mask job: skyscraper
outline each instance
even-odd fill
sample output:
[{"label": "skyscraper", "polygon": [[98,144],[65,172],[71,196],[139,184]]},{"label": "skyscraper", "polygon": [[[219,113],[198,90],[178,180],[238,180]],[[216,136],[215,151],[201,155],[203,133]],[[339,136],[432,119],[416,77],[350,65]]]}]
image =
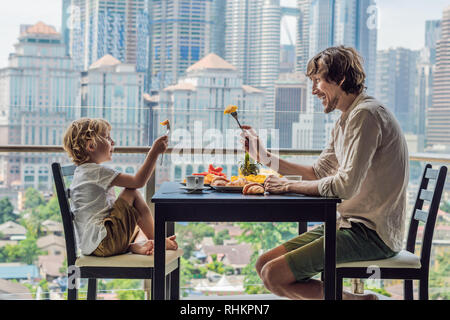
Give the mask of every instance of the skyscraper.
[{"label": "skyscraper", "polygon": [[437,42],[441,37],[441,20],[427,20],[425,24],[425,47],[429,49],[430,51],[430,60],[431,64],[435,64],[436,56],[436,46]]},{"label": "skyscraper", "polygon": [[310,4],[311,0],[297,0],[297,6],[299,10],[299,15],[297,28],[296,51],[296,71],[299,72],[305,73],[307,64],[309,57],[309,36],[310,32],[309,29],[310,25],[309,18]]},{"label": "skyscraper", "polygon": [[[212,1],[194,0],[173,0],[161,1],[149,0],[150,20],[150,54],[149,77],[151,80],[151,88],[154,90],[159,90],[171,84],[176,83],[177,79],[182,75],[189,66],[211,51],[213,30],[219,32],[213,28],[214,22],[213,17],[214,9],[217,10],[222,7],[217,3],[217,7],[213,7]],[[215,43],[214,48],[221,44]]]},{"label": "skyscraper", "polygon": [[415,91],[417,75],[417,64],[418,52],[408,49],[400,48],[379,51],[377,58],[376,85],[376,98],[394,113],[402,128],[405,133],[412,133],[416,131],[415,98]]},{"label": "skyscraper", "polygon": [[428,121],[426,131],[427,147],[438,146],[446,151],[450,150],[450,6],[443,10],[441,38],[437,41],[436,50],[436,67],[433,80],[433,91],[432,106],[427,112]]},{"label": "skyscraper", "polygon": [[292,130],[293,124],[298,117],[298,114],[306,111],[306,77],[301,73],[290,73],[286,74],[281,74],[279,79],[275,82],[275,129],[279,130],[279,139],[280,137],[279,146],[281,148],[292,148]]},{"label": "skyscraper", "polygon": [[274,84],[278,76],[278,71],[280,55],[280,32],[281,12],[279,0],[229,0],[227,4],[226,12],[227,20],[225,39],[226,48],[225,59],[237,67],[244,82],[249,85],[254,86],[264,91],[265,97],[265,110],[266,114],[265,123],[266,127],[273,127],[274,111]]},{"label": "skyscraper", "polygon": [[63,13],[63,21],[67,23],[61,27],[63,31],[69,29],[69,46],[70,54],[73,58],[77,69],[86,71],[90,65],[105,55],[110,54],[123,63],[135,64],[140,72],[145,70],[148,63],[148,58],[146,53],[148,49],[148,42],[145,38],[148,34],[148,9],[146,0],[111,0],[107,1],[73,0],[63,2],[63,10],[70,10]]},{"label": "skyscraper", "polygon": [[425,145],[425,138],[427,123],[427,115],[428,111],[432,105],[433,89],[433,78],[435,70],[436,54],[436,42],[440,39],[441,31],[441,20],[428,20],[425,24],[425,47],[420,52],[417,64],[416,96],[416,121],[418,141],[418,151],[424,151]]},{"label": "skyscraper", "polygon": [[[15,46],[15,52],[10,54],[8,67],[0,70],[0,144],[52,145],[60,145],[63,133],[69,121],[79,116],[78,112],[80,85],[80,73],[74,69],[71,58],[67,55],[61,34],[56,32],[54,27],[39,22],[32,26],[21,26],[22,31]],[[28,154],[15,153],[7,156],[7,163],[5,176],[7,185],[16,184],[48,190],[52,188],[52,183],[49,173],[51,161],[59,161],[63,158],[62,154]]]}]

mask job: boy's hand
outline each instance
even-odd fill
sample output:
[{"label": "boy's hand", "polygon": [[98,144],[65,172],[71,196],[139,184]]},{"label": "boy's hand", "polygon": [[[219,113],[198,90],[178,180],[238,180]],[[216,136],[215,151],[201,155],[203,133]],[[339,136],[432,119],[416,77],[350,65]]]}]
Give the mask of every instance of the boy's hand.
[{"label": "boy's hand", "polygon": [[155,152],[158,154],[164,153],[167,149],[169,140],[167,135],[165,135],[160,137],[155,140],[152,146],[151,151]]}]

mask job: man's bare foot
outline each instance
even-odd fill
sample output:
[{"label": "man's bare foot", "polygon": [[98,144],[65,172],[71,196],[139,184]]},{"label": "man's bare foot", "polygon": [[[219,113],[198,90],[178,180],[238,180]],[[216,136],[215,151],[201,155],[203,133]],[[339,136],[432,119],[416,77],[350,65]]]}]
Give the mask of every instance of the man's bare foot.
[{"label": "man's bare foot", "polygon": [[178,249],[178,245],[176,241],[175,242],[176,236],[176,235],[169,236],[171,237],[166,238],[166,249],[169,250],[176,250]]},{"label": "man's bare foot", "polygon": [[379,298],[374,294],[354,294],[347,291],[343,291],[343,300],[379,300]]},{"label": "man's bare foot", "polygon": [[147,240],[144,242],[137,242],[130,244],[130,248],[129,246],[130,251],[136,254],[146,255],[150,255],[153,254],[154,247],[154,243],[153,240]]}]

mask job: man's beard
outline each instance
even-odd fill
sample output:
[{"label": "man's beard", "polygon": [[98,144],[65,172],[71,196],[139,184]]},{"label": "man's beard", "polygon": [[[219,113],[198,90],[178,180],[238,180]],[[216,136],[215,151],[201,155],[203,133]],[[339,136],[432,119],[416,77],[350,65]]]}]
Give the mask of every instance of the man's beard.
[{"label": "man's beard", "polygon": [[335,110],[338,103],[339,99],[338,97],[334,97],[332,101],[331,100],[325,108],[324,113],[328,114],[329,113]]}]

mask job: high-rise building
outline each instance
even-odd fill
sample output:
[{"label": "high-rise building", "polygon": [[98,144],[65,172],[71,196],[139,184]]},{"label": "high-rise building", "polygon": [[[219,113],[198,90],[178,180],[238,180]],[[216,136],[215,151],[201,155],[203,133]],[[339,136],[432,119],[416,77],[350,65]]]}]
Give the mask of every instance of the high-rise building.
[{"label": "high-rise building", "polygon": [[435,64],[436,56],[436,45],[441,36],[441,20],[427,20],[425,23],[425,47],[429,49],[430,51],[430,60],[431,64]]},{"label": "high-rise building", "polygon": [[225,36],[225,42],[226,46],[225,55],[225,60],[236,66],[244,82],[250,85],[258,88],[264,91],[265,97],[265,112],[266,116],[264,122],[266,127],[273,127],[274,111],[274,84],[278,77],[280,53],[280,34],[281,10],[279,0],[229,0],[227,4],[226,12],[227,20]]},{"label": "high-rise building", "polygon": [[191,65],[210,52],[213,46],[216,50],[221,44],[220,39],[212,44],[212,37],[215,32],[219,32],[221,24],[214,21],[214,13],[218,14],[217,10],[224,7],[216,2],[214,7],[212,1],[196,0],[175,0],[159,1],[153,0],[149,1],[150,19],[150,55],[149,76],[152,90],[160,90],[171,84],[176,83],[178,78],[182,76],[186,69]]},{"label": "high-rise building", "polygon": [[398,48],[379,51],[377,56],[376,89],[376,98],[394,113],[402,128],[405,133],[411,133],[416,132],[415,95],[415,91],[417,75],[417,65],[418,51],[402,48]]},{"label": "high-rise building", "polygon": [[226,19],[224,18],[224,14],[226,11],[226,4],[227,0],[212,0],[213,3],[212,22],[211,51],[213,53],[221,57],[225,57],[225,41]]},{"label": "high-rise building", "polygon": [[297,0],[297,6],[299,10],[299,14],[297,28],[296,51],[296,71],[304,73],[306,72],[307,63],[309,58],[309,43],[310,25],[309,18],[310,4],[311,0]]},{"label": "high-rise building", "polygon": [[[74,70],[71,58],[67,55],[61,34],[56,32],[54,27],[39,22],[32,26],[21,26],[22,31],[15,46],[15,52],[10,54],[8,67],[0,70],[0,144],[50,145],[60,145],[63,134],[69,121],[79,116],[78,111],[80,87],[80,73]],[[8,164],[5,168],[7,172],[2,176],[6,177],[5,185],[13,185],[32,186],[36,188],[48,190],[52,190],[52,182],[49,174],[51,161],[59,161],[63,158],[61,154],[25,154],[16,153],[6,156]]]},{"label": "high-rise building", "polygon": [[96,61],[108,53],[123,63],[136,65],[138,71],[144,71],[148,65],[148,57],[147,53],[148,47],[148,9],[146,0],[100,0],[96,1],[84,0],[72,0],[63,3],[63,23],[62,30],[69,33],[69,50],[77,69],[86,70]]},{"label": "high-rise building", "polygon": [[427,112],[432,105],[433,89],[433,75],[435,71],[436,53],[436,44],[440,37],[441,33],[441,20],[428,20],[425,24],[425,46],[421,51],[417,63],[416,97],[416,119],[418,147],[418,151],[424,151],[425,145],[425,138],[427,123]]},{"label": "high-rise building", "polygon": [[298,118],[299,113],[304,113],[306,110],[306,77],[301,73],[286,73],[281,75],[275,84],[275,129],[279,130],[279,148],[292,148],[292,130],[293,124]]},{"label": "high-rise building", "polygon": [[432,104],[427,113],[427,126],[426,131],[427,147],[439,147],[447,151],[450,150],[450,6],[443,10],[441,38],[437,41],[436,48],[436,67],[433,79],[433,93]]}]

